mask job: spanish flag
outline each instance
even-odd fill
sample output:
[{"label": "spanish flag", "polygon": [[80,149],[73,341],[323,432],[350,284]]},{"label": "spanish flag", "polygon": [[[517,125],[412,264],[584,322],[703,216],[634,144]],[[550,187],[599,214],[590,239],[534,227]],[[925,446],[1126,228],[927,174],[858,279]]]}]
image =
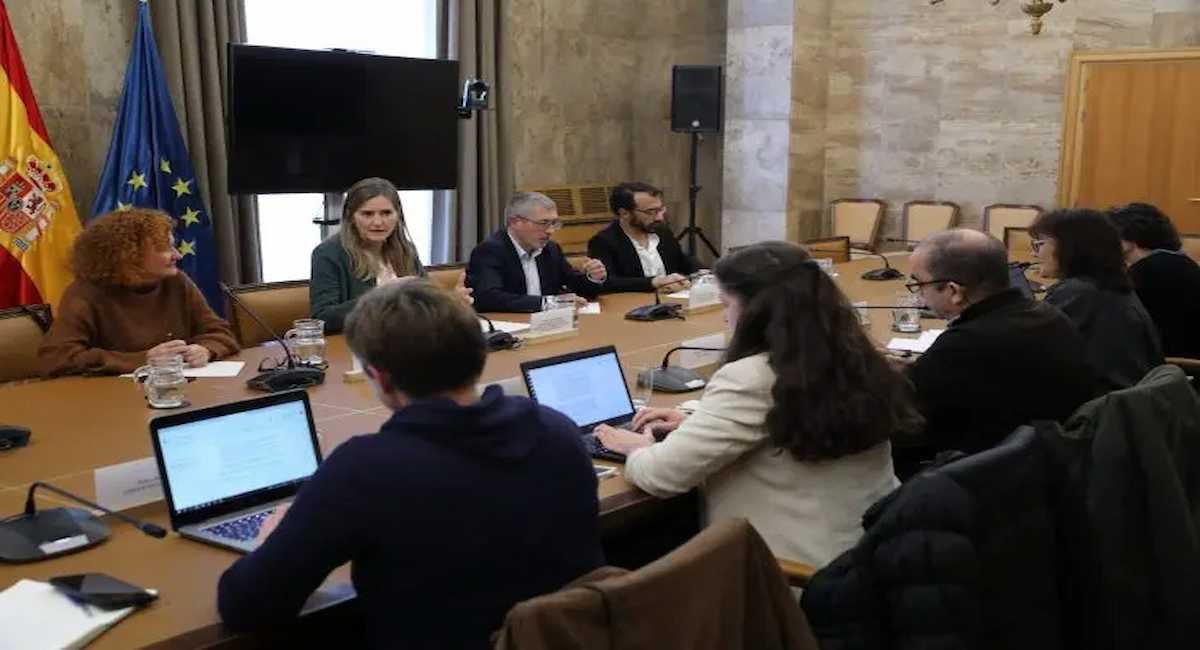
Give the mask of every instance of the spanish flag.
[{"label": "spanish flag", "polygon": [[64,171],[52,146],[23,65],[4,2],[0,0],[0,309],[27,304],[49,303],[55,305],[72,278],[68,262],[72,244],[81,227]]}]

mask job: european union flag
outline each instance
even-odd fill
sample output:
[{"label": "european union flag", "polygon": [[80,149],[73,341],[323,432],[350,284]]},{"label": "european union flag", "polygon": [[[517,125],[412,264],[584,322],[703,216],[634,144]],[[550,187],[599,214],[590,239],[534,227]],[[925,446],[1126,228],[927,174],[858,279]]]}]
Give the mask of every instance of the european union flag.
[{"label": "european union flag", "polygon": [[162,70],[150,22],[148,2],[142,1],[140,7],[131,56],[127,67],[123,92],[111,144],[89,220],[113,210],[137,206],[161,209],[176,220],[175,237],[177,248],[182,257],[179,265],[193,280],[216,312],[224,312],[217,281],[216,255],[211,217],[203,204],[193,169]]}]

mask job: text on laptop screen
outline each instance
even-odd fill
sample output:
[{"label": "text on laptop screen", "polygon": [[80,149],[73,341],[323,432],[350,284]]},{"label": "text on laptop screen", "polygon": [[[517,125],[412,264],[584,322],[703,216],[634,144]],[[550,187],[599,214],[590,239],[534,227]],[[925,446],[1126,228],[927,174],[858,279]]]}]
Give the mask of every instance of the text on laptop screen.
[{"label": "text on laptop screen", "polygon": [[304,401],[292,401],[161,429],[157,434],[174,507],[178,513],[262,489],[292,482],[309,476],[317,469],[318,461],[314,451]]},{"label": "text on laptop screen", "polygon": [[536,401],[565,414],[581,427],[595,424],[620,416],[632,417],[633,409],[616,354],[610,353],[527,370],[529,387]]}]

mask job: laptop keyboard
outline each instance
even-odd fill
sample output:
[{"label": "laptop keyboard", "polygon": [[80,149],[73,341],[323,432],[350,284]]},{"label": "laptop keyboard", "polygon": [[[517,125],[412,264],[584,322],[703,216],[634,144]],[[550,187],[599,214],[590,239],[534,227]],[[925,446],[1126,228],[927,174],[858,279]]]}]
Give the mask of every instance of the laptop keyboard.
[{"label": "laptop keyboard", "polygon": [[606,447],[594,434],[589,433],[583,436],[584,442],[589,452],[592,457],[623,462],[625,459],[625,455]]},{"label": "laptop keyboard", "polygon": [[256,538],[262,523],[273,511],[269,510],[251,514],[202,529],[203,532],[238,541],[248,541]]}]

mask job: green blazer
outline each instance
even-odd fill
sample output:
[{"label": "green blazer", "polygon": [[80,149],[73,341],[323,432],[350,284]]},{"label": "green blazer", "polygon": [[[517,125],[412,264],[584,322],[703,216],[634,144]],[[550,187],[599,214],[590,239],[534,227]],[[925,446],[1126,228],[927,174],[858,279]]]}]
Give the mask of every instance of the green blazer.
[{"label": "green blazer", "polygon": [[[326,333],[340,332],[343,328],[345,319],[360,296],[376,286],[376,280],[372,278],[366,281],[358,279],[353,273],[350,258],[336,233],[313,249],[311,260],[310,307],[311,317],[324,320]],[[426,273],[419,259],[414,259],[416,276],[424,277]]]}]

